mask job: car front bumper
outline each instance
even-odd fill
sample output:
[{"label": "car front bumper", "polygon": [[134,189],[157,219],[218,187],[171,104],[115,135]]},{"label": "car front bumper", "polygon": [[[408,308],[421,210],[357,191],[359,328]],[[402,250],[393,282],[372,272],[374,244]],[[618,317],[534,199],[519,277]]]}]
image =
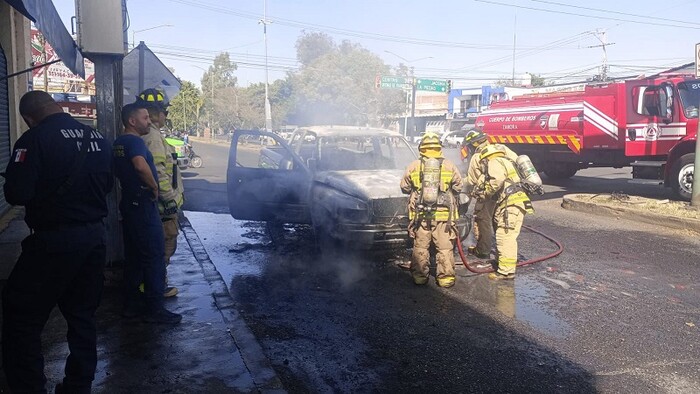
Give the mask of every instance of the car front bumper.
[{"label": "car front bumper", "polygon": [[365,224],[337,224],[335,237],[355,249],[369,250],[378,249],[388,249],[408,247],[410,244],[410,237],[408,236],[407,225]]}]

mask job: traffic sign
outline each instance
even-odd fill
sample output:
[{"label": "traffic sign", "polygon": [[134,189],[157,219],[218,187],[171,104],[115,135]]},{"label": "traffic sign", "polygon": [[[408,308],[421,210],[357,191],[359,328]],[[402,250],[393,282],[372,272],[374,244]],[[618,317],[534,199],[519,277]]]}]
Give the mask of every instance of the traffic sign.
[{"label": "traffic sign", "polygon": [[421,79],[416,79],[416,90],[437,92],[441,92],[446,93],[447,91],[447,81],[443,80]]},{"label": "traffic sign", "polygon": [[695,74],[696,78],[700,78],[700,43],[697,43],[695,47]]},{"label": "traffic sign", "polygon": [[381,76],[379,83],[379,87],[385,89],[401,89],[410,88],[412,82],[410,77],[385,76]]}]

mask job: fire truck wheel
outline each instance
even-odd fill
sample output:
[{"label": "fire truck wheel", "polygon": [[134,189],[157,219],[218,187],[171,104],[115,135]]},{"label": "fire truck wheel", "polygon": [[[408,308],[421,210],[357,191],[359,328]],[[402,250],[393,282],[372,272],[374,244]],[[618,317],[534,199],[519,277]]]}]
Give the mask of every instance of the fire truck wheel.
[{"label": "fire truck wheel", "polygon": [[689,153],[680,157],[680,158],[673,167],[673,171],[671,177],[671,186],[675,194],[680,198],[687,201],[691,200],[694,166],[695,153]]},{"label": "fire truck wheel", "polygon": [[573,164],[567,163],[558,163],[554,162],[556,163],[551,163],[545,167],[543,171],[547,176],[548,178],[553,180],[560,179],[566,179],[570,178],[574,176],[578,170],[578,167]]}]

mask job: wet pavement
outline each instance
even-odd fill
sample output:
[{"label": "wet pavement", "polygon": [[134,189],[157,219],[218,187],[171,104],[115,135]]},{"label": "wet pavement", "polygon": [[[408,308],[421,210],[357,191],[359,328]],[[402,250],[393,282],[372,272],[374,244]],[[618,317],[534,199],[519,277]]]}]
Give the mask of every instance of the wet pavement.
[{"label": "wet pavement", "polygon": [[[700,390],[700,351],[697,347],[700,303],[700,288],[696,279],[700,273],[700,242],[696,237],[618,219],[612,222],[599,217],[586,217],[561,209],[559,198],[536,202],[537,215],[527,219],[527,223],[564,242],[565,252],[558,258],[519,269],[515,283],[492,283],[484,276],[476,276],[458,266],[458,284],[452,289],[440,289],[431,281],[427,288],[412,285],[409,273],[388,262],[386,256],[344,254],[342,258],[330,260],[314,251],[311,231],[303,226],[287,228],[282,241],[271,244],[262,223],[237,221],[226,215],[188,212],[188,216],[246,320],[263,347],[288,391],[412,391],[461,392],[465,391],[612,392],[690,392]],[[521,253],[525,259],[553,252],[552,244],[525,229],[520,237]]]},{"label": "wet pavement", "polygon": [[[169,283],[179,288],[178,296],[166,300],[166,308],[184,315],[181,324],[172,326],[143,324],[139,319],[125,319],[120,316],[122,301],[120,283],[121,274],[117,268],[108,269],[106,286],[98,313],[98,365],[92,392],[119,393],[145,392],[179,393],[201,392],[212,393],[255,392],[282,392],[280,383],[252,334],[236,311],[221,278],[208,262],[196,235],[184,220],[185,226],[178,239],[178,249],[169,266]],[[68,350],[65,339],[66,323],[56,308],[51,315],[42,337],[48,382],[47,387],[50,391],[63,377],[63,369]],[[5,253],[19,254],[19,242],[28,232],[21,220],[14,220],[6,230],[0,233],[0,245]],[[0,392],[7,392],[4,374],[0,374]]]}]

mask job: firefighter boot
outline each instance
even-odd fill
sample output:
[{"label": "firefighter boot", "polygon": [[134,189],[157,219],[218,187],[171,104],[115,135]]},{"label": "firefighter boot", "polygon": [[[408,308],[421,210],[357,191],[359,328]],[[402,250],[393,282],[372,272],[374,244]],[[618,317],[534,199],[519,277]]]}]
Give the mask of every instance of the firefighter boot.
[{"label": "firefighter boot", "polygon": [[446,275],[441,277],[437,278],[437,284],[439,287],[448,288],[454,286],[455,282],[455,277],[453,276]]},{"label": "firefighter boot", "polygon": [[489,279],[498,281],[499,280],[511,280],[515,279],[515,275],[514,273],[508,274],[502,274],[498,272],[490,272],[488,276]]},{"label": "firefighter boot", "polygon": [[426,276],[424,276],[417,272],[413,272],[412,275],[414,283],[414,284],[419,285],[425,285],[428,281],[428,277]]}]

